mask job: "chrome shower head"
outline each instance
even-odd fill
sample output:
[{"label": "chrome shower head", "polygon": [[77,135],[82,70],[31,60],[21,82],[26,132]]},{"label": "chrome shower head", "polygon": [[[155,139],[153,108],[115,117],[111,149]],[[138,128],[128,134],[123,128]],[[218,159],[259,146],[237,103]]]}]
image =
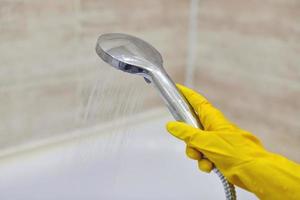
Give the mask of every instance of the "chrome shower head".
[{"label": "chrome shower head", "polygon": [[[179,91],[164,69],[162,57],[156,49],[146,42],[133,36],[117,33],[108,33],[100,36],[97,41],[96,50],[97,54],[106,62],[116,68],[122,71],[143,76],[148,83],[152,83],[157,88],[170,111],[176,120],[185,122],[195,127],[202,128],[202,126],[188,102]],[[224,188],[227,200],[235,200],[235,191],[233,185],[229,183],[216,167],[214,170],[220,178]]]},{"label": "chrome shower head", "polygon": [[151,74],[157,71],[163,70],[163,62],[162,57],[158,51],[153,47],[149,44],[142,40],[133,36],[117,33],[112,33],[101,35],[98,39],[96,49],[97,54],[106,62],[118,69],[128,73],[137,74],[143,76],[149,82],[152,76]]},{"label": "chrome shower head", "polygon": [[146,42],[133,36],[117,33],[108,33],[100,36],[97,41],[96,50],[97,54],[106,62],[112,66],[127,73],[135,74],[143,76],[148,83],[153,83],[159,91],[171,112],[176,120],[185,122],[197,127],[202,127],[195,115],[193,110],[187,101],[178,90],[175,85],[166,72],[163,67],[163,60],[161,55],[156,49]]}]

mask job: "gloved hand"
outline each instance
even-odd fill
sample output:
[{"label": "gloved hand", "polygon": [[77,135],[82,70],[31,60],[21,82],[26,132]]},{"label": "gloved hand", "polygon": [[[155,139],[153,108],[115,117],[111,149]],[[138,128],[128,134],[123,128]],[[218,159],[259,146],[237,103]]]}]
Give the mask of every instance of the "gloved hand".
[{"label": "gloved hand", "polygon": [[180,90],[189,102],[197,114],[205,130],[195,128],[182,122],[169,122],[167,125],[167,130],[176,137],[184,141],[187,145],[186,153],[190,158],[198,160],[199,168],[203,171],[209,172],[212,168],[214,164],[225,176],[231,183],[252,192],[261,199],[300,199],[300,165],[280,156],[267,151],[256,137],[250,133],[239,128],[226,119],[224,115],[210,104],[204,97],[190,89],[180,85],[177,85]]}]

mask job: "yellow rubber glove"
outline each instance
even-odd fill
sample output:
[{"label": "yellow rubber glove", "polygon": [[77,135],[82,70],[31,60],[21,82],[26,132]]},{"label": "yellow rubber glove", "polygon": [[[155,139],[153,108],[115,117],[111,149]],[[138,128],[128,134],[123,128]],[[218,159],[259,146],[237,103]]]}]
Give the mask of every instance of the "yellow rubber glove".
[{"label": "yellow rubber glove", "polygon": [[[223,114],[209,103],[204,97],[190,89],[177,84],[178,87],[194,109],[204,127],[203,131],[181,122],[168,122],[167,129],[171,134],[180,139],[185,141],[187,145],[187,154],[190,158],[198,160],[199,168],[204,171],[208,172],[212,169],[213,163],[226,177],[231,183],[252,192],[261,199],[275,200],[290,199],[295,199],[300,200],[300,165],[281,156],[267,151],[256,137],[250,133],[240,129],[225,118]],[[203,153],[206,158],[203,158]]]}]

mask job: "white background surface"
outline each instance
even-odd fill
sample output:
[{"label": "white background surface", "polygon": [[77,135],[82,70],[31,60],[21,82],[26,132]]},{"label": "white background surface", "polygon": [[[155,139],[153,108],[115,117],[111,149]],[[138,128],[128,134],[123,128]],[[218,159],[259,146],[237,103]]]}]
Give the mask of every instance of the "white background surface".
[{"label": "white background surface", "polygon": [[[174,138],[166,132],[164,127],[169,118],[160,118],[141,124],[123,127],[121,131],[117,129],[101,133],[93,134],[66,142],[47,146],[1,159],[0,164],[0,200],[106,200],[151,200],[155,199],[170,200],[179,200],[188,199],[192,200],[207,199],[224,199],[223,189],[216,175],[203,173],[198,171],[196,162],[187,158],[184,153],[185,147],[183,143]],[[257,199],[251,194],[238,189],[238,199]]]}]

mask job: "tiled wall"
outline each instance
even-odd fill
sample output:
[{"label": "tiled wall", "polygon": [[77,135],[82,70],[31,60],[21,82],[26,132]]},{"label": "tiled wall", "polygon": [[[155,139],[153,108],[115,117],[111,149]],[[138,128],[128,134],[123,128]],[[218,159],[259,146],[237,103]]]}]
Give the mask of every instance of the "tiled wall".
[{"label": "tiled wall", "polygon": [[193,86],[204,94],[231,119],[241,127],[253,132],[261,138],[266,147],[273,151],[281,153],[295,160],[300,161],[300,56],[300,1],[290,0],[283,1],[273,0],[263,1],[256,0],[248,1],[228,0],[230,1],[200,0],[198,4],[197,17],[197,46],[196,50],[197,63],[194,69]]},{"label": "tiled wall", "polygon": [[0,150],[32,141],[60,135],[80,128],[115,120],[123,116],[130,116],[162,105],[155,91],[143,82],[141,78],[121,73],[109,67],[98,58],[94,50],[96,40],[99,34],[107,32],[123,32],[136,35],[148,41],[162,53],[167,70],[177,82],[185,82],[205,95],[231,119],[242,127],[257,134],[269,149],[282,153],[295,160],[300,161],[299,149],[300,143],[300,63],[299,55],[300,51],[300,2],[295,0],[242,1],[234,0],[225,1],[205,0],[176,1],[172,0],[152,1],[128,0],[43,0],[1,0],[0,8]]},{"label": "tiled wall", "polygon": [[188,1],[177,1],[175,4],[173,0],[149,1],[132,0],[126,1],[98,0],[10,0],[2,1],[0,3],[0,122],[0,150],[28,142],[64,134],[76,129],[102,123],[116,119],[123,116],[130,116],[160,105],[161,101],[151,86],[145,84],[142,78],[125,74],[110,67],[101,60],[94,51],[97,38],[100,34],[108,32],[124,32],[144,38],[158,48],[163,55],[167,69],[175,79],[182,82],[184,78],[184,69],[186,57],[188,13],[189,5]]}]

